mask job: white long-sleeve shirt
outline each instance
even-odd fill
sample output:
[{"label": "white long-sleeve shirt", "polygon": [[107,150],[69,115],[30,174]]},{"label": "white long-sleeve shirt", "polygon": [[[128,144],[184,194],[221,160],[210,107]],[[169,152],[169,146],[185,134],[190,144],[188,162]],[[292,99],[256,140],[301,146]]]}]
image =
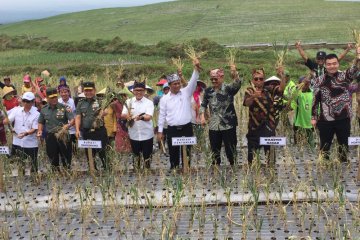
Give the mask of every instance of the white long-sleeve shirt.
[{"label": "white long-sleeve shirt", "polygon": [[197,70],[194,70],[191,78],[186,87],[181,89],[176,95],[170,92],[166,95],[161,98],[159,104],[160,108],[158,124],[158,131],[163,133],[164,124],[166,120],[169,126],[175,126],[184,125],[192,121],[192,110],[191,99],[194,92],[196,88],[198,77],[199,79],[199,74]]}]

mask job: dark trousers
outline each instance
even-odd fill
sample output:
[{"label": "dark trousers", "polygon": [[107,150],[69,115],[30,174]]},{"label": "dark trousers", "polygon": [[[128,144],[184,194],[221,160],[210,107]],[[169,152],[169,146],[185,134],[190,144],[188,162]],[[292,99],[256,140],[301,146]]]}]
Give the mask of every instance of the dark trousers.
[{"label": "dark trousers", "polygon": [[152,154],[153,148],[153,138],[150,139],[142,141],[130,140],[130,142],[132,150],[134,157],[134,168],[140,169],[140,155],[144,156],[143,157],[144,163],[145,168],[150,168]]},{"label": "dark trousers", "polygon": [[237,152],[236,151],[237,139],[236,132],[236,128],[231,128],[231,129],[219,131],[209,130],[209,137],[211,149],[213,157],[213,164],[215,164],[220,165],[221,161],[221,155],[220,155],[222,144],[224,141],[225,148],[225,152],[231,166],[232,165],[233,165],[236,159]]},{"label": "dark trousers", "polygon": [[38,147],[30,148],[24,148],[16,145],[12,145],[12,149],[13,149],[15,155],[19,157],[19,158],[23,160],[23,159],[30,158],[31,162],[31,172],[37,173],[38,171],[38,164],[37,159],[38,151]]},{"label": "dark trousers", "polygon": [[324,155],[325,159],[329,159],[329,152],[334,135],[335,133],[336,135],[339,146],[338,152],[339,154],[339,160],[343,162],[347,162],[348,142],[348,138],[350,135],[350,127],[351,129],[350,121],[350,117],[345,119],[332,121],[319,121],[317,124],[317,128],[319,129],[320,141],[320,149]]},{"label": "dark trousers", "polygon": [[[172,146],[172,138],[175,137],[189,137],[193,136],[193,132],[192,125],[193,124],[189,123],[181,126],[168,126],[168,130],[167,137],[169,150],[170,158],[170,169],[176,168],[179,167],[180,161],[180,155],[182,159],[183,158],[181,148],[181,146]],[[191,150],[191,146],[187,146],[187,154],[190,160]]]},{"label": "dark trousers", "polygon": [[[98,149],[94,148],[93,150],[92,148],[92,154],[94,158],[97,152],[98,153],[103,165],[103,168],[106,169],[108,168],[108,164],[106,158],[106,151],[108,143],[108,139],[106,129],[105,127],[101,127],[92,131],[90,130],[85,130],[82,132],[84,141],[85,140],[90,140],[101,141],[101,144],[102,148]],[[88,149],[85,149],[86,157],[89,162]]]},{"label": "dark trousers", "polygon": [[48,132],[45,139],[46,143],[46,151],[48,156],[50,160],[50,162],[53,168],[58,169],[59,167],[59,154],[61,157],[63,166],[68,169],[70,169],[71,165],[72,155],[72,147],[70,139],[68,139],[65,143],[62,141],[57,139],[54,133],[52,133]]},{"label": "dark trousers", "polygon": [[268,137],[275,136],[275,130],[270,129],[266,124],[264,124],[260,126],[255,130],[253,130],[249,129],[247,135],[246,135],[248,142],[248,163],[251,164],[254,158],[254,156],[260,149],[262,146],[264,149],[265,153],[268,163],[270,160],[270,146],[264,145],[260,145],[260,137]]}]

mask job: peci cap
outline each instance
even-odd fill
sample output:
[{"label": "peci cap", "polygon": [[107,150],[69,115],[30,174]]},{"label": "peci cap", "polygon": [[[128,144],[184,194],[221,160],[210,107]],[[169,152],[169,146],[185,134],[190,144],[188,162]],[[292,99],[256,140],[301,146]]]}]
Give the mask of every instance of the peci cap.
[{"label": "peci cap", "polygon": [[25,92],[22,97],[22,101],[23,100],[33,101],[35,99],[35,95],[31,92]]},{"label": "peci cap", "polygon": [[179,81],[180,79],[179,75],[175,73],[167,76],[166,77],[166,78],[168,82],[168,84],[173,83],[171,82]]},{"label": "peci cap", "polygon": [[46,90],[46,94],[47,98],[51,98],[59,96],[58,95],[58,93],[56,88],[49,88]]},{"label": "peci cap", "polygon": [[322,51],[318,51],[316,55],[316,59],[325,59],[326,55],[327,55],[326,52]]},{"label": "peci cap", "polygon": [[95,89],[95,85],[94,82],[84,82],[83,85],[83,89],[86,90],[91,90]]}]

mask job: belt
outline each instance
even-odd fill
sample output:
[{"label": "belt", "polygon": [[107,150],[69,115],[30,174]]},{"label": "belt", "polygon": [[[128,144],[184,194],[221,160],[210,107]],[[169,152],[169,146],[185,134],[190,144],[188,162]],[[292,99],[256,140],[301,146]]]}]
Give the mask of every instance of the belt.
[{"label": "belt", "polygon": [[191,122],[188,123],[183,125],[169,126],[168,125],[168,129],[172,129],[181,130],[185,128],[186,127],[191,126]]},{"label": "belt", "polygon": [[82,131],[85,132],[93,132],[97,130],[99,130],[105,127],[103,126],[102,126],[98,128],[83,128]]}]

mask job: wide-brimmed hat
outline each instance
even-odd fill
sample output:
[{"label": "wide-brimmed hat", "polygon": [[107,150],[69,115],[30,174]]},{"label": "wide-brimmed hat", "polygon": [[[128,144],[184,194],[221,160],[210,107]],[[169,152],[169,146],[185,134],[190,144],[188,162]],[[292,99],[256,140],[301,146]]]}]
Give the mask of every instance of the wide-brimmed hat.
[{"label": "wide-brimmed hat", "polygon": [[11,87],[5,86],[2,91],[3,91],[3,98],[8,94],[15,91],[15,89]]},{"label": "wide-brimmed hat", "polygon": [[270,77],[264,81],[264,83],[274,81],[282,82],[281,81],[278,77],[274,76],[272,76]]},{"label": "wide-brimmed hat", "polygon": [[163,86],[166,82],[167,84],[168,80],[163,78],[161,79],[160,79],[156,85],[157,86]]}]

